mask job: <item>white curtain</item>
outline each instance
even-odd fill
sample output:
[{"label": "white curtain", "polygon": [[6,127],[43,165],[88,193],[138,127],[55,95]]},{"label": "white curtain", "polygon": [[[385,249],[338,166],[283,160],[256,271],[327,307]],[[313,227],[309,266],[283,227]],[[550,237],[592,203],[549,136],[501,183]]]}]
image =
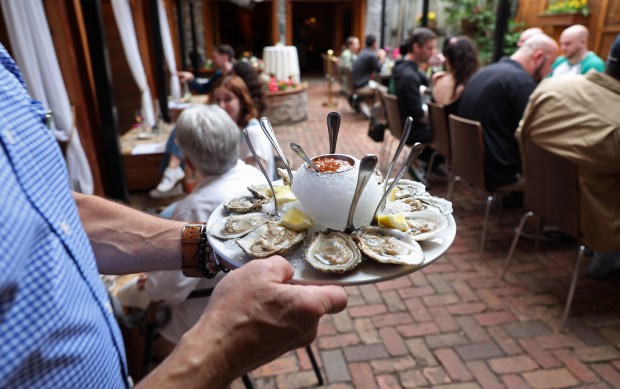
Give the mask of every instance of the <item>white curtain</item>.
[{"label": "white curtain", "polygon": [[42,0],[0,0],[9,37],[16,61],[21,70],[32,97],[42,102],[45,107],[53,111],[53,125],[52,130],[57,140],[67,143],[66,158],[72,189],[88,194],[92,194],[94,189],[93,179],[89,164],[80,140],[79,134],[75,126],[73,114],[60,69],[42,2]]},{"label": "white curtain", "polygon": [[158,14],[159,14],[160,27],[163,50],[166,62],[171,75],[170,84],[170,94],[174,99],[178,99],[181,97],[180,84],[178,77],[174,52],[170,30],[166,11],[164,3],[164,0],[159,0]]},{"label": "white curtain", "polygon": [[131,72],[141,92],[142,104],[142,115],[145,123],[151,126],[155,125],[156,121],[150,89],[148,85],[146,75],[140,55],[129,0],[111,0],[112,6],[126,58],[128,62]]}]

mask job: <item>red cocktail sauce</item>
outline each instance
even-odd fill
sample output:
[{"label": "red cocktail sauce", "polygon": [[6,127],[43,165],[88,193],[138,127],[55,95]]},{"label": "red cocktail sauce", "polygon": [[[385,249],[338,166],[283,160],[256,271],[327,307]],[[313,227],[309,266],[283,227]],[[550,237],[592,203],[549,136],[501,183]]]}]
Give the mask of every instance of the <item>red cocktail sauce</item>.
[{"label": "red cocktail sauce", "polygon": [[313,161],[315,165],[316,165],[320,172],[327,172],[331,173],[344,171],[350,169],[353,165],[349,161],[341,159],[330,157],[321,157],[323,158],[314,159]]}]

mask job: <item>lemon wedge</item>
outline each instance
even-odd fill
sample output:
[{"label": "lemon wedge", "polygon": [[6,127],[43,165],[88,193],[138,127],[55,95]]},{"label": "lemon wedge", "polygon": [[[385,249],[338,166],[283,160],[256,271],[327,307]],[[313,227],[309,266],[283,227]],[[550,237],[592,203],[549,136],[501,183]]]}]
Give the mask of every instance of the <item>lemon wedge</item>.
[{"label": "lemon wedge", "polygon": [[291,190],[290,186],[286,185],[282,185],[284,186],[274,186],[274,192],[277,194],[283,192],[290,192]]},{"label": "lemon wedge", "polygon": [[395,200],[397,191],[398,190],[395,186],[390,192],[387,197],[387,201],[392,202]]},{"label": "lemon wedge", "polygon": [[307,229],[313,225],[313,221],[310,217],[300,210],[296,208],[291,208],[284,215],[279,223],[282,226],[293,231],[301,231]]},{"label": "lemon wedge", "polygon": [[393,214],[391,215],[378,215],[377,219],[379,226],[397,229],[406,232],[409,228],[408,224],[407,224],[405,216],[402,214]]},{"label": "lemon wedge", "polygon": [[289,187],[284,187],[288,189],[284,189],[276,190],[277,186],[275,189],[274,187],[275,195],[279,205],[284,204],[290,202],[296,201],[297,199],[292,192]]}]

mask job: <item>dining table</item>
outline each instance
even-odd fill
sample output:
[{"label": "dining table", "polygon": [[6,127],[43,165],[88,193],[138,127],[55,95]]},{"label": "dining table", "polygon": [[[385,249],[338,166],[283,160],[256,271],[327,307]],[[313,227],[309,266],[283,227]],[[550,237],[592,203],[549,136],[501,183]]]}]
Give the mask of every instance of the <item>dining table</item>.
[{"label": "dining table", "polygon": [[273,46],[268,46],[263,49],[264,72],[267,74],[273,74],[277,80],[287,81],[291,77],[294,83],[300,83],[300,69],[297,48],[294,46],[287,46],[280,44]]}]

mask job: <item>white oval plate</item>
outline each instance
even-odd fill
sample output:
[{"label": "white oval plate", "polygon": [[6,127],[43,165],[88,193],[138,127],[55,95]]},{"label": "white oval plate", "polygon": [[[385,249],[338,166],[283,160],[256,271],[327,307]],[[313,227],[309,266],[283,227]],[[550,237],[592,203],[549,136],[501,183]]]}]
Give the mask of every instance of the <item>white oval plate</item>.
[{"label": "white oval plate", "polygon": [[[307,242],[294,252],[285,256],[296,270],[291,283],[301,284],[324,285],[330,284],[343,286],[369,284],[388,280],[412,273],[432,263],[445,253],[454,241],[456,234],[456,224],[452,215],[446,215],[449,221],[447,227],[431,239],[419,242],[425,255],[424,263],[419,266],[410,266],[382,264],[366,259],[356,268],[343,274],[334,274],[319,272],[306,263],[303,256]],[[251,260],[256,260],[244,253],[234,240],[222,240],[208,233],[208,241],[226,267],[233,269],[240,267]],[[211,215],[208,223],[213,223],[228,215],[221,204]]]}]

